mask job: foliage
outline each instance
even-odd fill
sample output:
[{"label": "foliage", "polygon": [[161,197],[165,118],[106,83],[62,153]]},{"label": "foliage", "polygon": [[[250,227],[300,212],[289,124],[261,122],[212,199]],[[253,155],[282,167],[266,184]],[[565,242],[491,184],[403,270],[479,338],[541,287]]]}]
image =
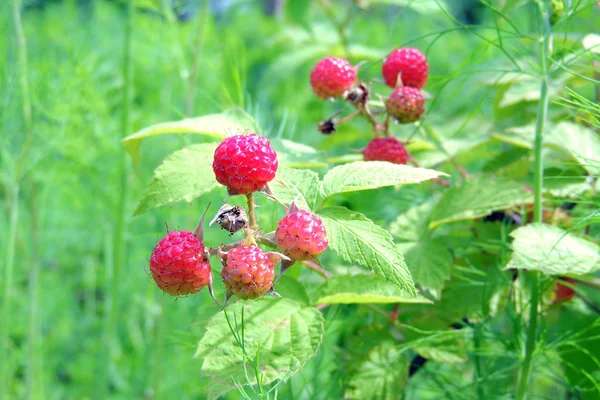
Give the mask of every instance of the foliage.
[{"label": "foliage", "polygon": [[[600,237],[598,65],[597,2],[564,2],[564,11],[552,14],[552,45],[543,76],[539,2],[510,0],[497,4],[450,1],[286,1],[280,15],[270,15],[259,1],[135,1],[131,32],[131,60],[123,62],[128,0],[49,1],[27,0],[0,3],[0,48],[8,61],[0,64],[0,193],[2,197],[0,256],[0,388],[11,398],[207,398],[364,399],[513,398],[523,360],[532,299],[531,272],[536,270],[539,320],[527,389],[529,398],[598,398],[600,391],[598,241]],[[331,244],[317,265],[295,264],[274,286],[283,299],[268,296],[253,302],[233,301],[223,310],[204,292],[174,301],[158,292],[148,274],[147,257],[166,226],[192,230],[207,206],[214,215],[226,193],[212,178],[212,153],[223,136],[248,130],[267,135],[278,154],[280,169],[269,189],[286,207],[292,202],[321,216]],[[380,83],[381,60],[391,49],[403,46],[420,48],[430,65],[425,118],[414,125],[390,125],[391,133],[404,143],[420,167],[363,161],[359,153],[373,135],[370,122],[355,118],[339,126],[333,135],[320,135],[316,125],[339,111],[338,120],[354,111],[342,101],[320,102],[309,89],[309,69],[323,56],[341,56],[361,65],[358,78],[380,93],[392,92]],[[550,103],[543,133],[543,214],[534,224],[536,125],[541,80],[547,79]],[[265,234],[274,230],[285,211],[272,199],[257,194],[258,215]],[[241,240],[241,232],[231,237],[214,225],[206,229],[207,247]],[[558,280],[575,289],[573,301],[556,304],[553,291]],[[213,264],[216,298],[225,296],[217,264]],[[376,110],[384,104],[375,96],[370,100]],[[226,202],[244,205],[236,195]]]}]

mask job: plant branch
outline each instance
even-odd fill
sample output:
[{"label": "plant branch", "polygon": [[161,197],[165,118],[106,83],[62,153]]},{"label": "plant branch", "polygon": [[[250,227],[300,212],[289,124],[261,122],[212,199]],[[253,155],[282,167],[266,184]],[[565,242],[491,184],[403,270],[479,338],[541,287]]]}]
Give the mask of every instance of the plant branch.
[{"label": "plant branch", "polygon": [[349,50],[349,41],[348,37],[346,33],[346,28],[349,23],[350,19],[350,10],[348,10],[347,14],[342,21],[338,21],[335,14],[335,11],[331,5],[328,0],[319,0],[319,3],[325,12],[327,16],[330,21],[334,26],[339,36],[344,52],[345,57],[348,59],[350,55]]},{"label": "plant branch", "polygon": [[[542,222],[543,212],[542,194],[543,190],[543,134],[549,102],[547,61],[551,34],[551,27],[548,14],[547,1],[539,1],[539,20],[542,27],[541,56],[541,70],[540,97],[535,129],[534,150],[535,161],[534,166],[534,222]],[[529,325],[527,331],[527,337],[525,345],[525,359],[519,375],[515,396],[516,400],[522,400],[526,398],[531,371],[533,354],[536,346],[539,293],[537,271],[532,271],[527,273],[531,295],[529,303],[530,310],[529,317]]]},{"label": "plant branch", "polygon": [[308,261],[303,261],[303,264],[310,269],[318,273],[326,279],[332,278],[332,274],[316,263],[312,261]]},{"label": "plant branch", "polygon": [[253,193],[251,193],[246,195],[247,198],[248,208],[249,225],[250,231],[256,231],[258,228],[255,210],[255,206]]}]

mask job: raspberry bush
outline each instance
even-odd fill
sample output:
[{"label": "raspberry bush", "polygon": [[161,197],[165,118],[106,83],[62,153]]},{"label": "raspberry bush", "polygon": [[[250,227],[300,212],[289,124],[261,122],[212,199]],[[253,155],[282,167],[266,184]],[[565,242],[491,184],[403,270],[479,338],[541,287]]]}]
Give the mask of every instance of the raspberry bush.
[{"label": "raspberry bush", "polygon": [[[235,108],[218,114],[152,126],[124,140],[136,160],[140,140],[154,132],[179,130],[206,136],[207,140],[174,152],[156,171],[154,180],[137,207],[137,214],[181,200],[201,199],[218,190],[220,204],[207,206],[214,216],[205,232],[202,218],[194,234],[173,232],[157,244],[149,268],[159,288],[176,297],[195,293],[207,285],[218,306],[203,331],[196,353],[211,396],[220,396],[249,384],[257,398],[270,398],[267,391],[298,373],[301,379],[318,381],[320,356],[340,366],[332,348],[344,356],[343,373],[328,369],[327,376],[337,376],[342,385],[331,389],[337,398],[375,399],[432,398],[426,390],[444,396],[424,382],[432,374],[444,376],[472,392],[454,391],[455,395],[483,399],[495,394],[482,382],[498,373],[510,398],[526,399],[531,384],[541,388],[543,372],[557,373],[535,359],[540,334],[558,338],[565,330],[541,331],[537,323],[558,318],[577,304],[583,314],[600,310],[580,287],[598,287],[593,275],[600,265],[600,250],[587,233],[574,234],[574,205],[565,193],[592,193],[596,180],[543,186],[541,172],[556,176],[571,172],[538,169],[544,162],[538,136],[545,134],[551,149],[559,149],[566,134],[572,142],[565,152],[589,175],[598,171],[586,161],[590,150],[574,141],[581,140],[600,150],[598,136],[581,124],[548,117],[548,83],[543,79],[539,90],[518,100],[538,104],[538,109],[525,114],[521,126],[505,128],[502,114],[517,97],[499,76],[490,86],[496,92],[495,125],[488,136],[455,138],[440,131],[478,129],[469,119],[457,124],[436,115],[448,107],[439,85],[439,56],[429,60],[423,47],[395,47],[377,61],[328,55],[307,66],[304,84],[321,115],[311,119],[312,127],[301,138],[313,143],[321,139],[331,154],[276,136],[243,110]],[[557,345],[552,357],[563,360],[563,379],[584,385],[578,370],[569,366],[567,349]],[[575,351],[585,368],[593,370],[590,346]],[[327,324],[345,324],[351,314],[353,325],[335,334]],[[575,94],[564,106],[591,105]],[[546,62],[551,50],[545,32],[542,56]],[[598,332],[597,326],[578,322],[578,328]],[[498,361],[506,354],[515,354],[513,364]],[[548,157],[559,163],[562,156],[548,152]],[[293,388],[282,390],[291,397]]]},{"label": "raspberry bush", "polygon": [[0,44],[7,62],[1,63],[0,194],[0,398],[197,399],[424,399],[600,399],[599,155],[600,143],[598,6],[596,1],[530,0],[493,2],[361,0],[213,1],[12,0],[0,3]]}]

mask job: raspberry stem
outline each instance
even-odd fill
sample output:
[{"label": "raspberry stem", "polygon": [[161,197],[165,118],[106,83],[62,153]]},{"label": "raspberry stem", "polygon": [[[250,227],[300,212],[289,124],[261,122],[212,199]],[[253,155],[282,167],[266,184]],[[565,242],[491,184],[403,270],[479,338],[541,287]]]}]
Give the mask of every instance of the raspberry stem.
[{"label": "raspberry stem", "polygon": [[332,278],[332,274],[327,271],[322,267],[316,263],[312,261],[306,260],[308,261],[303,261],[303,264],[314,271],[318,273],[326,279]]},{"label": "raspberry stem", "polygon": [[248,208],[249,226],[251,231],[256,231],[258,228],[255,212],[255,205],[254,200],[253,193],[250,193],[246,195],[247,198]]}]

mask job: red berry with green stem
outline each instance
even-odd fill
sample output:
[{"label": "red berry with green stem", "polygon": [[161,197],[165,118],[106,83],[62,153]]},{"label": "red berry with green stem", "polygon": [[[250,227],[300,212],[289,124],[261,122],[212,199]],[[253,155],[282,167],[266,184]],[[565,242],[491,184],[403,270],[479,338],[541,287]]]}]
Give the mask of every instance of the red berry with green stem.
[{"label": "red berry with green stem", "polygon": [[398,122],[403,124],[415,122],[421,119],[425,112],[424,105],[424,98],[418,89],[411,87],[404,86],[395,89],[386,101],[386,110],[391,117],[395,118]]},{"label": "red berry with green stem", "polygon": [[301,210],[289,214],[279,222],[275,235],[279,247],[283,252],[287,256],[294,260],[305,260],[313,258],[322,253],[328,246],[326,231],[321,219],[317,215],[305,210]]},{"label": "red berry with green stem", "polygon": [[160,289],[174,296],[186,295],[196,293],[206,286],[210,285],[211,279],[211,271],[210,264],[206,256],[204,244],[191,232],[183,230],[184,231],[171,231],[157,244],[152,253],[150,263],[150,270],[153,278]]},{"label": "red berry with green stem", "polygon": [[266,138],[257,134],[231,136],[225,139],[217,148],[214,154],[213,169],[217,181],[228,188],[229,194],[248,194],[259,190],[275,177],[278,166],[277,155]]},{"label": "red berry with green stem", "polygon": [[335,98],[342,96],[344,92],[351,88],[354,84],[356,80],[356,70],[348,61],[342,58],[332,57],[327,57],[318,62],[311,72],[310,77],[310,82],[314,92],[320,99]]},{"label": "red berry with green stem", "polygon": [[375,138],[371,140],[363,151],[363,157],[365,161],[385,161],[397,164],[406,164],[409,158],[409,155],[404,145],[394,137],[384,137],[382,138]]},{"label": "red berry with green stem", "polygon": [[400,48],[391,52],[385,60],[382,66],[382,73],[385,80],[386,84],[392,88],[398,86],[399,76],[400,75],[401,86],[408,86],[418,88],[423,88],[427,82],[429,65],[427,63],[426,58],[418,49],[410,48]]}]

